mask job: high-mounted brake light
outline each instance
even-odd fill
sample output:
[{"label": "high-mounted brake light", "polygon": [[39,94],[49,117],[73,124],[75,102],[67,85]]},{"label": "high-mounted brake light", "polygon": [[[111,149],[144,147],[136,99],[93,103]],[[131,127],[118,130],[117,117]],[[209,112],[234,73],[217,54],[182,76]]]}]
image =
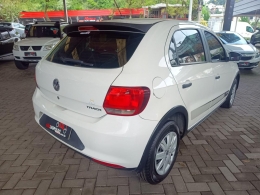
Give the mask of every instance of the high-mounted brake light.
[{"label": "high-mounted brake light", "polygon": [[123,87],[111,86],[109,89],[103,104],[104,109],[106,110],[107,114],[123,116],[131,116],[139,114],[144,110],[149,100],[150,96],[150,89],[146,87]]},{"label": "high-mounted brake light", "polygon": [[78,31],[82,31],[80,32],[85,31],[98,31],[98,29],[92,26],[79,26],[78,29]]}]

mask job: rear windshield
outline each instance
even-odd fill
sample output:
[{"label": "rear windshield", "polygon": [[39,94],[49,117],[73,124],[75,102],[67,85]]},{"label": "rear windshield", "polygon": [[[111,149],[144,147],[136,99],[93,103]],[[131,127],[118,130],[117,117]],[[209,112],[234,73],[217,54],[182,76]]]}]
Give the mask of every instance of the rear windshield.
[{"label": "rear windshield", "polygon": [[124,66],[130,59],[144,36],[144,33],[123,32],[113,31],[91,31],[89,32],[75,33],[71,33],[61,41],[57,47],[53,50],[47,58],[48,61],[65,65],[73,66],[77,66],[89,68],[116,68]]},{"label": "rear windshield", "polygon": [[40,37],[38,38],[43,37],[58,37],[60,36],[59,27],[51,26],[31,26],[31,28],[29,28],[29,32],[27,33],[27,37]]},{"label": "rear windshield", "polygon": [[216,33],[224,44],[239,45],[244,45],[248,44],[244,38],[238,34],[236,33]]}]

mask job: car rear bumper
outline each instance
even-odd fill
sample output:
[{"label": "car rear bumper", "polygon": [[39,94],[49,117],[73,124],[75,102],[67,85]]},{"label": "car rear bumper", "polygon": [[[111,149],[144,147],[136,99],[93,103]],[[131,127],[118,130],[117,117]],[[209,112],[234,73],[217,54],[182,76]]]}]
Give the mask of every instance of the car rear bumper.
[{"label": "car rear bumper", "polygon": [[44,97],[40,90],[37,87],[33,96],[33,105],[35,113],[35,119],[39,125],[41,118],[44,114],[72,128],[76,133],[78,137],[84,146],[80,148],[73,147],[71,144],[58,138],[47,130],[44,126],[40,126],[51,135],[58,140],[76,151],[96,160],[121,166],[129,169],[138,167],[147,143],[158,122],[154,121],[145,120],[138,116],[124,117],[108,115],[98,118],[94,118],[90,117],[70,111],[52,103]]},{"label": "car rear bumper", "polygon": [[[49,51],[21,51],[21,50],[19,51],[13,50],[13,53],[15,60],[20,61],[32,63],[38,62],[47,55]],[[36,54],[36,56],[32,57],[27,57],[25,56],[25,52],[35,52]]]}]

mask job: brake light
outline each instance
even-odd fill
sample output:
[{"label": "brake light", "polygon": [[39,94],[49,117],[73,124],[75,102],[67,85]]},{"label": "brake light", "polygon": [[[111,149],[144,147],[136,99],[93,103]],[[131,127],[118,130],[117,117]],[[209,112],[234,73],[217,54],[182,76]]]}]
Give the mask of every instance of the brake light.
[{"label": "brake light", "polygon": [[94,159],[92,159],[93,161],[102,165],[109,167],[116,168],[120,169],[121,168],[125,168],[122,166],[118,165],[104,162]]},{"label": "brake light", "polygon": [[136,115],[142,112],[145,108],[149,100],[150,96],[150,89],[146,87],[123,87],[111,86],[109,89],[103,104],[104,109],[106,110],[107,114],[123,116],[131,116]]},{"label": "brake light", "polygon": [[78,26],[78,31],[97,31],[98,29],[92,26],[80,26],[79,28]]}]

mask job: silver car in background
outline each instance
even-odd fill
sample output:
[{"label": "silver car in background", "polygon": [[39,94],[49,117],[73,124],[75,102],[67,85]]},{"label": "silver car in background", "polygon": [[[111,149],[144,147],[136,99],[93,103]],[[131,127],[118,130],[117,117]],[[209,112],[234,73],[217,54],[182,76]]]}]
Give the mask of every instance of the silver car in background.
[{"label": "silver car in background", "polygon": [[24,34],[25,26],[19,23],[9,22],[2,22],[1,21],[0,26],[8,27],[13,29],[10,34],[13,36],[18,37],[19,37]]},{"label": "silver car in background", "polygon": [[225,49],[229,52],[233,51],[241,54],[241,60],[238,62],[237,63],[239,68],[241,69],[245,69],[249,70],[257,67],[260,61],[260,57],[259,50],[253,45],[244,39],[242,36],[235,32],[227,31],[224,31],[216,33],[224,45]]}]

